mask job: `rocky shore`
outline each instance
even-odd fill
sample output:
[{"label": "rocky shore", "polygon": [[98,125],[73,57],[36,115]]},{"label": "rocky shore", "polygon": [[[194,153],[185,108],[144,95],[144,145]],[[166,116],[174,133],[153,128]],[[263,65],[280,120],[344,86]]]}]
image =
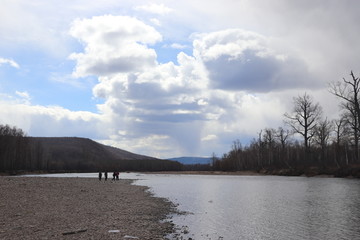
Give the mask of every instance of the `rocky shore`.
[{"label": "rocky shore", "polygon": [[173,224],[168,221],[164,221],[169,213],[174,210],[172,203],[164,199],[154,197],[148,192],[146,187],[131,185],[131,180],[107,181],[107,182],[92,178],[51,178],[29,177],[3,177],[0,180],[0,239],[166,239],[167,234],[174,230]]}]

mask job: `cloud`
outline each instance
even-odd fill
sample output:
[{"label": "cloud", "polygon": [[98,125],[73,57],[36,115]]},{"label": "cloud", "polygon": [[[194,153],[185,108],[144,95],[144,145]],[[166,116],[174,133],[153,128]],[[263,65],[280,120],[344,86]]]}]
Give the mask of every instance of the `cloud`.
[{"label": "cloud", "polygon": [[177,43],[173,43],[171,44],[165,44],[161,47],[164,48],[170,48],[182,50],[185,49],[190,48],[192,47],[184,44]]},{"label": "cloud", "polygon": [[84,88],[85,85],[83,81],[81,81],[77,78],[70,74],[62,74],[54,72],[50,74],[49,80],[60,83],[64,84],[77,88]]},{"label": "cloud", "polygon": [[213,134],[210,134],[206,136],[201,139],[201,141],[210,141],[218,139],[217,138],[217,136]]},{"label": "cloud", "polygon": [[[261,128],[282,126],[282,114],[291,109],[292,97],[300,94],[305,90],[323,105],[328,116],[336,117],[338,113],[337,102],[325,89],[325,83],[348,76],[349,71],[358,69],[360,32],[357,27],[360,17],[357,13],[360,3],[353,1],[292,1],[274,0],[232,1],[158,1],[134,7],[134,0],[121,0],[87,1],[83,0],[58,2],[46,1],[4,0],[0,9],[0,52],[17,59],[0,58],[1,72],[8,79],[12,89],[22,89],[14,93],[1,93],[1,120],[22,127],[32,135],[85,136],[133,151],[154,156],[200,155],[225,152],[236,138],[248,140],[256,136]],[[31,100],[41,98],[34,94],[54,82],[34,81],[47,76],[46,80],[62,82],[77,87],[83,86],[84,76],[94,75],[98,80],[92,90],[94,98],[101,98],[97,113],[71,111],[61,107],[32,105]],[[27,64],[30,55],[41,66],[42,72],[36,72],[34,65]],[[60,69],[55,67],[68,56],[71,63]],[[68,66],[73,63],[77,64],[71,75]],[[18,61],[21,65],[21,71],[6,71],[10,68],[20,68]],[[25,83],[23,76],[30,73]],[[45,85],[35,86],[35,82],[40,82]],[[53,53],[58,57],[55,64],[54,59]],[[116,16],[120,13],[129,16]],[[157,62],[158,54],[161,63]],[[46,64],[40,63],[42,58]]]},{"label": "cloud", "polygon": [[[210,1],[199,0],[191,3],[183,1],[176,4],[176,17],[173,21],[180,22],[184,32],[190,28],[190,33],[197,32],[215,32],[230,28],[240,28],[252,31],[264,36],[270,37],[271,48],[281,55],[284,54],[305,65],[308,72],[313,81],[324,86],[331,79],[340,79],[352,69],[358,69],[360,45],[356,43],[360,41],[360,32],[357,27],[357,23],[360,22],[360,15],[356,12],[360,7],[360,1],[292,1],[276,0],[272,1],[260,0],[247,1],[243,0],[235,1],[229,0],[208,2]],[[210,24],[204,24],[204,19],[208,20]],[[273,38],[277,43],[273,44]],[[305,76],[302,81],[306,80]]]},{"label": "cloud", "polygon": [[67,33],[70,23],[76,18],[88,17],[90,16],[107,13],[121,9],[130,8],[134,1],[128,0],[121,0],[123,1],[113,0],[91,1],[81,0],[71,1],[67,0],[60,2],[52,0],[46,1],[8,0],[1,0],[0,17],[0,49],[6,50],[11,49],[14,51],[18,50],[20,46],[24,48],[29,48],[35,52],[40,52],[48,56],[64,58],[74,47],[72,40]]},{"label": "cloud", "polygon": [[[204,144],[209,143],[217,149],[222,143],[221,138],[233,138],[235,133],[250,136],[258,131],[262,127],[267,127],[266,123],[281,124],[278,117],[283,115],[284,105],[278,98],[271,99],[264,95],[254,95],[250,92],[267,92],[286,88],[293,89],[299,86],[306,86],[304,82],[297,82],[293,75],[290,81],[286,78],[299,69],[304,70],[305,66],[301,61],[294,63],[296,57],[280,54],[271,48],[267,38],[261,35],[239,29],[234,29],[194,35],[193,56],[180,51],[176,62],[158,63],[155,55],[148,55],[152,60],[150,65],[144,58],[148,52],[156,51],[149,44],[161,41],[162,37],[156,30],[134,18],[113,16],[104,16],[74,21],[71,34],[84,43],[84,52],[70,55],[76,62],[75,76],[97,75],[99,81],[93,89],[93,96],[104,99],[104,103],[98,105],[99,112],[107,119],[107,133],[111,138],[111,142],[119,141],[119,145],[129,144],[129,150],[137,150],[136,140],[147,143],[153,140],[153,144],[158,144],[156,156],[171,152],[171,149],[178,149],[187,154],[195,154],[202,149]],[[144,54],[135,57],[128,55],[129,46],[135,46]],[[154,145],[142,145],[142,152],[150,152]],[[120,54],[124,59],[118,63],[115,59]],[[287,65],[291,67],[290,73],[286,72]],[[134,59],[136,66],[131,65]],[[109,142],[105,138],[101,141]],[[121,66],[129,64],[126,68]]]},{"label": "cloud", "polygon": [[279,90],[303,87],[310,88],[318,87],[311,77],[307,68],[306,64],[296,57],[283,53],[281,54],[272,49],[269,41],[265,37],[255,33],[238,29],[230,29],[226,30],[205,34],[199,34],[195,35],[194,46],[194,55],[202,60],[208,71],[212,87],[218,89],[231,90],[240,91],[269,92],[275,90]]},{"label": "cloud", "polygon": [[168,14],[174,10],[170,8],[165,6],[164,4],[160,4],[150,3],[152,4],[138,6],[134,7],[135,10],[148,12],[154,14],[163,15]]},{"label": "cloud", "polygon": [[161,26],[161,23],[159,19],[155,18],[151,18],[150,21],[151,23],[157,26]]},{"label": "cloud", "polygon": [[174,43],[170,45],[172,46],[170,47],[177,49],[184,49],[188,48],[188,46],[183,44],[175,43]]},{"label": "cloud", "polygon": [[19,96],[22,100],[23,98],[23,102],[28,105],[30,104],[31,97],[30,97],[29,93],[25,91],[21,92],[19,91],[17,91],[15,92],[17,96]]},{"label": "cloud", "polygon": [[148,48],[146,44],[153,44],[161,40],[161,35],[153,28],[134,18],[126,16],[117,16],[108,15],[104,16],[100,16],[89,19],[79,19],[73,22],[70,32],[71,36],[83,42],[85,46],[85,53],[74,53],[70,55],[70,59],[76,60],[77,64],[74,76],[81,77],[89,75],[104,76],[109,74],[139,71],[156,65],[156,52],[152,49]]},{"label": "cloud", "polygon": [[[41,49],[49,55],[58,56],[63,56],[64,52],[67,52],[67,47],[63,44],[64,36],[61,31],[57,31],[56,27],[59,27],[58,21],[54,19],[63,19],[62,17],[54,18],[49,12],[59,15],[61,15],[56,12],[54,6],[50,7],[51,3],[30,2],[22,0],[13,0],[15,1],[4,0],[2,2],[2,6],[0,10],[0,30],[2,34],[0,37],[0,48],[6,50],[10,49],[15,50],[19,48],[19,46],[25,46],[29,48],[38,50]],[[59,11],[58,7],[56,10]]]},{"label": "cloud", "polygon": [[8,64],[13,67],[16,68],[18,68],[19,70],[20,67],[18,63],[11,59],[1,58],[0,56],[0,66],[4,64]]},{"label": "cloud", "polygon": [[[75,21],[70,33],[84,43],[84,52],[70,55],[76,62],[75,76],[85,76],[91,74],[99,76],[99,82],[93,89],[94,96],[105,99],[104,104],[98,104],[100,113],[109,117],[108,127],[110,135],[118,136],[119,132],[126,133],[127,140],[121,140],[127,142],[131,139],[155,139],[151,136],[165,136],[182,149],[195,149],[201,136],[201,122],[206,120],[208,115],[204,111],[206,107],[206,88],[208,84],[202,63],[195,58],[184,53],[180,53],[177,58],[177,64],[170,62],[162,64],[157,63],[154,55],[148,54],[155,51],[144,44],[160,41],[162,36],[152,28],[136,19],[127,17],[104,16]],[[136,50],[132,51],[131,46],[135,47],[141,54],[135,56],[125,55],[136,53]],[[114,60],[116,55],[122,55],[123,61]],[[147,54],[153,64],[148,64],[148,60],[144,60]],[[131,63],[126,69],[121,66]],[[118,25],[113,23],[118,21]]]},{"label": "cloud", "polygon": [[104,144],[116,147],[123,149],[129,149],[130,145],[132,151],[138,153],[142,153],[146,152],[147,155],[160,158],[164,158],[167,156],[174,156],[172,155],[178,156],[182,154],[180,149],[175,148],[171,148],[168,146],[172,146],[177,145],[168,136],[162,135],[147,135],[149,136],[133,138],[117,136],[113,136],[109,139],[98,141]]},{"label": "cloud", "polygon": [[[10,102],[1,100],[0,103],[0,122],[5,123],[11,123],[11,124],[21,128],[26,132],[31,134],[31,136],[41,136],[45,137],[60,136],[73,136],[86,137],[94,139],[104,138],[104,134],[101,130],[101,123],[103,123],[103,117],[97,114],[84,111],[73,111],[57,106],[41,106],[31,105],[28,100],[24,103],[21,101]],[[27,98],[27,93],[21,92],[16,93],[22,98]]]}]

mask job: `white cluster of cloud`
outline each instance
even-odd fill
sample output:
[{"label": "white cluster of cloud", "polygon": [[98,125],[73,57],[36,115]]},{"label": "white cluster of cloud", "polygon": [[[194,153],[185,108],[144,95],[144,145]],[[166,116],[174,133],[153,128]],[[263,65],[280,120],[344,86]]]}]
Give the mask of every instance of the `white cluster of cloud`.
[{"label": "white cluster of cloud", "polygon": [[[4,3],[8,11],[0,10],[0,30],[5,33],[0,38],[0,42],[7,46],[12,42],[28,41],[32,45],[56,52],[65,52],[69,60],[76,64],[72,73],[50,74],[50,80],[58,82],[71,82],[73,86],[81,86],[84,78],[91,76],[98,80],[92,89],[92,95],[102,103],[97,105],[98,112],[72,111],[60,106],[43,106],[31,105],[32,94],[22,89],[15,92],[15,96],[0,99],[0,120],[21,127],[30,134],[48,136],[83,136],[139,153],[160,157],[167,157],[183,155],[210,155],[212,151],[221,154],[228,149],[232,141],[238,138],[246,140],[256,136],[258,131],[265,127],[277,127],[282,125],[283,114],[291,108],[291,98],[306,91],[311,94],[324,106],[325,113],[335,117],[337,113],[336,103],[326,91],[326,82],[339,79],[357,66],[360,34],[356,26],[360,15],[353,11],[358,4],[348,1],[341,3],[337,1],[256,1],[203,1],[189,2],[145,3],[141,1],[134,7],[132,1],[107,0],[100,5],[82,0],[75,1],[58,13],[54,1],[50,1],[41,9],[23,0],[16,0],[17,6],[8,0]],[[177,58],[170,61],[159,61],[159,46],[178,50]],[[18,70],[22,62],[6,58],[0,58],[0,68],[7,64]],[[50,15],[45,15],[49,25],[38,16],[45,12],[53,13],[59,19],[66,19],[66,23],[61,23]],[[75,51],[66,44],[77,39],[82,46]],[[24,18],[11,21],[14,12],[21,13]],[[24,26],[27,21],[29,26],[21,36],[20,26]],[[76,13],[81,15],[74,20]],[[192,45],[192,52],[187,51]]]},{"label": "white cluster of cloud", "polygon": [[152,4],[143,5],[134,7],[134,9],[139,11],[143,11],[155,14],[163,15],[171,13],[174,10],[168,7],[163,4],[159,4],[151,3]]},{"label": "white cluster of cloud", "polygon": [[77,61],[77,66],[74,75],[80,77],[88,75],[105,76],[115,73],[122,72],[128,72],[136,70],[142,70],[153,67],[156,63],[156,52],[152,49],[148,48],[145,44],[152,44],[161,40],[161,35],[153,28],[134,18],[123,16],[115,16],[109,15],[74,21],[70,31],[70,34],[85,44],[85,53],[73,53],[70,58]]},{"label": "white cluster of cloud", "polygon": [[[290,81],[286,86],[286,74],[295,74],[299,66],[286,70],[293,63],[290,57],[276,53],[266,43],[266,38],[257,34],[239,29],[233,29],[196,35],[193,42],[193,57],[181,52],[177,55],[177,62],[157,63],[155,50],[149,45],[161,40],[161,35],[153,28],[134,18],[108,15],[89,19],[77,20],[73,23],[70,33],[84,43],[84,52],[71,54],[71,58],[77,61],[74,76],[98,75],[99,82],[93,89],[94,96],[105,99],[105,103],[98,106],[101,113],[110,120],[112,141],[119,143],[121,147],[131,146],[136,151],[146,148],[159,148],[163,150],[155,155],[164,154],[166,143],[172,142],[166,152],[170,155],[174,147],[190,154],[201,149],[202,142],[216,141],[217,135],[224,132],[250,135],[255,133],[271,119],[276,119],[284,108],[279,101],[251,94],[247,90],[257,93],[281,88],[290,88],[307,83]],[[146,146],[129,143],[143,139],[152,139],[152,144]]]},{"label": "white cluster of cloud", "polygon": [[194,43],[194,55],[202,59],[209,72],[209,77],[214,87],[227,90],[246,90],[258,92],[267,92],[279,89],[285,89],[297,87],[313,87],[314,82],[309,75],[305,63],[293,56],[290,56],[283,53],[277,53],[271,46],[269,42],[265,37],[255,33],[246,31],[239,29],[230,29],[221,31],[198,35]]},{"label": "white cluster of cloud", "polygon": [[[0,100],[0,107],[1,123],[6,123],[15,126],[21,126],[22,129],[26,130],[30,130],[33,132],[41,132],[41,136],[48,137],[59,136],[59,132],[63,136],[89,136],[90,132],[96,131],[98,137],[101,137],[100,124],[102,121],[100,115],[84,111],[75,112],[58,106],[38,106],[30,105],[28,99],[29,96],[25,93],[17,92],[17,95],[26,100],[22,101],[18,99],[12,102]],[[11,108],[9,108],[9,103],[11,104]]]},{"label": "white cluster of cloud", "polygon": [[20,68],[19,64],[14,61],[15,60],[3,58],[0,57],[0,66],[5,64],[9,64],[11,66],[15,68]]}]

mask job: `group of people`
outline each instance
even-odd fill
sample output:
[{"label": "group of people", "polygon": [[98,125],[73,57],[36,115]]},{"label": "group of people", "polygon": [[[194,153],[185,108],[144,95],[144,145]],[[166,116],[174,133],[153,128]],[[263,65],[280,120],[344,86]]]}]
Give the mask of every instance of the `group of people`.
[{"label": "group of people", "polygon": [[111,180],[119,180],[119,174],[121,173],[117,172],[113,172],[113,179]]},{"label": "group of people", "polygon": [[[121,173],[117,172],[113,172],[113,176],[112,180],[119,180],[119,174]],[[104,180],[107,181],[108,177],[108,173],[106,170],[104,173]],[[102,172],[99,172],[99,181],[103,180],[102,179],[102,174],[103,176]]]}]

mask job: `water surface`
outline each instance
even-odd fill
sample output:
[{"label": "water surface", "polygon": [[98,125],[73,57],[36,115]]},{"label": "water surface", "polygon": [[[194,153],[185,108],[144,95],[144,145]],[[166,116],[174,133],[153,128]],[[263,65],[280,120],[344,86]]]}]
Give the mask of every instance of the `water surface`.
[{"label": "water surface", "polygon": [[151,186],[152,191],[158,196],[165,197],[179,205],[179,210],[194,213],[189,215],[174,216],[173,221],[180,226],[188,226],[189,232],[186,236],[196,239],[310,239],[360,239],[360,181],[355,179],[319,178],[264,176],[232,176],[186,175],[137,175],[140,179],[136,184]]},{"label": "water surface", "polygon": [[[263,176],[182,175],[121,173],[119,178],[128,179],[138,179],[134,184],[149,186],[151,191],[157,196],[164,197],[177,204],[179,210],[191,213],[184,215],[174,215],[172,219],[177,226],[186,226],[188,233],[180,235],[186,239],[190,238],[197,239],[246,239],[294,240],[313,239],[337,239],[360,240],[360,181],[355,179]],[[49,175],[59,177],[98,177],[97,173],[89,174],[71,174]]]}]

